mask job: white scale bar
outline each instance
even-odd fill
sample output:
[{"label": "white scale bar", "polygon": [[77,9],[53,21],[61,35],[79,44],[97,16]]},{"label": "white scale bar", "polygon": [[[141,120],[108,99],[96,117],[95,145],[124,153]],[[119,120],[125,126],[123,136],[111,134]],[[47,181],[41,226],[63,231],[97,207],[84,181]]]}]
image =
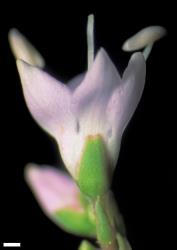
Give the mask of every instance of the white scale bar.
[{"label": "white scale bar", "polygon": [[21,243],[3,243],[3,247],[21,247]]}]

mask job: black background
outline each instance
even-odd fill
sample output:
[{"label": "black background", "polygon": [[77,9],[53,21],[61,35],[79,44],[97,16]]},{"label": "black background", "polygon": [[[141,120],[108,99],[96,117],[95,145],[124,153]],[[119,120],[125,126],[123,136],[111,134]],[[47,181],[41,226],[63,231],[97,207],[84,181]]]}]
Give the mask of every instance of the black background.
[{"label": "black background", "polygon": [[134,250],[176,249],[176,221],[177,209],[176,198],[177,192],[176,179],[176,128],[175,124],[176,110],[176,80],[175,37],[176,33],[175,16],[173,6],[162,4],[155,5],[146,2],[132,6],[127,3],[114,5],[109,1],[105,4],[88,8],[79,4],[74,6],[69,3],[67,7],[60,3],[56,6],[51,2],[37,6],[33,3],[28,1],[20,4],[5,6],[0,11],[1,20],[0,27],[0,79],[1,91],[0,95],[1,129],[1,171],[0,180],[2,193],[1,198],[1,225],[0,243],[5,242],[21,242],[24,249],[36,247],[50,249],[76,249],[81,239],[66,233],[58,228],[44,216],[24,181],[23,176],[24,165],[29,162],[44,163],[58,166],[62,164],[54,141],[38,127],[29,114],[24,101],[15,62],[8,44],[7,35],[10,28],[15,27],[21,31],[38,49],[46,60],[48,68],[61,79],[66,80],[86,69],[87,56],[85,35],[87,16],[91,12],[95,14],[95,41],[96,51],[102,45],[106,50],[117,67],[122,72],[127,65],[130,55],[121,51],[121,46],[124,40],[145,26],[154,25],[163,25],[168,31],[168,36],[155,45],[151,55],[147,62],[147,73],[145,89],[140,103],[124,135],[118,163],[115,173],[112,186],[115,195],[125,219],[129,239]]}]

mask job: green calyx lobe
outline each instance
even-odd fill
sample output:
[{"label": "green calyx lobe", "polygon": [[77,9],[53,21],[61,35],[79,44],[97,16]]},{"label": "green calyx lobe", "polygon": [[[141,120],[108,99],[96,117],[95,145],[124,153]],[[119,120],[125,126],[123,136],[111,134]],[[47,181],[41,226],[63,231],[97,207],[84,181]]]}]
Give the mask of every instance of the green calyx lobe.
[{"label": "green calyx lobe", "polygon": [[95,250],[96,249],[91,243],[86,240],[83,240],[80,245],[78,250]]},{"label": "green calyx lobe", "polygon": [[108,189],[108,159],[106,150],[105,145],[101,136],[99,135],[95,135],[97,136],[89,136],[87,137],[79,165],[79,169],[78,174],[77,183],[81,191],[88,196],[93,199],[96,199],[96,197],[104,194]]},{"label": "green calyx lobe", "polygon": [[56,212],[55,213],[53,216],[54,219],[57,224],[59,225],[66,231],[77,235],[91,237],[95,237],[96,233],[96,230],[95,225],[89,218],[88,214],[85,212],[79,212],[68,209],[64,209]]}]

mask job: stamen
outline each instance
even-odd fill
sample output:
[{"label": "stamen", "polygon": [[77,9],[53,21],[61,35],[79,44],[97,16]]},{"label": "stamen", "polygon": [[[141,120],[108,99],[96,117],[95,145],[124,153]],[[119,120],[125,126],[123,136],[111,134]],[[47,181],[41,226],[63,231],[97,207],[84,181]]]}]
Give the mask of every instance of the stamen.
[{"label": "stamen", "polygon": [[152,44],[148,45],[143,51],[143,55],[145,59],[146,61],[149,56],[151,52],[152,48],[154,44],[153,42]]},{"label": "stamen", "polygon": [[146,61],[150,54],[150,53],[155,42],[162,38],[162,37],[166,35],[166,29],[160,26],[151,26],[141,30],[133,36],[126,40],[123,45],[122,48],[124,51],[129,51],[129,52],[141,49],[145,47],[143,54],[145,58]]},{"label": "stamen", "polygon": [[95,15],[91,14],[88,16],[87,29],[87,39],[88,55],[88,69],[90,68],[94,60],[94,16]]}]

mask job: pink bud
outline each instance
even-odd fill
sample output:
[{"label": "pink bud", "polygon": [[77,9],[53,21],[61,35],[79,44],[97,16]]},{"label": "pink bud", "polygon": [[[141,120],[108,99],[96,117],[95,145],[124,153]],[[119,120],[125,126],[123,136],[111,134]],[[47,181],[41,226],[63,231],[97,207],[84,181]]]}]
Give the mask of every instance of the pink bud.
[{"label": "pink bud", "polygon": [[28,164],[25,171],[25,178],[35,196],[45,213],[50,216],[55,212],[60,210],[64,208],[69,208],[79,211],[83,209],[79,198],[79,189],[71,178],[62,171],[61,171],[49,166],[43,166],[41,167],[37,165],[33,164]]}]

